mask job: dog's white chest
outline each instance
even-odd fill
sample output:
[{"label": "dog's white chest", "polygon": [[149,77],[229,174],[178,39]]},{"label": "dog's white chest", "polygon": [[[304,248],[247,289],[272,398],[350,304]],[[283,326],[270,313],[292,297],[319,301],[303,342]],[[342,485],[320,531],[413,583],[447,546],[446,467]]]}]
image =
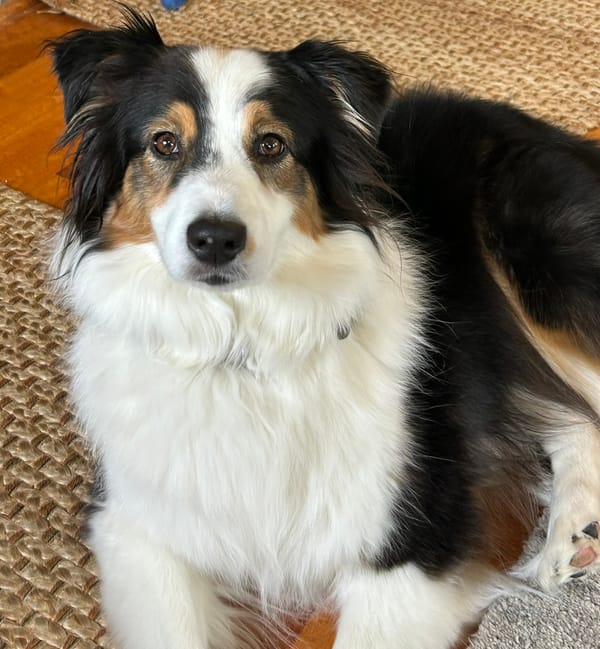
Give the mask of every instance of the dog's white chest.
[{"label": "dog's white chest", "polygon": [[396,376],[352,337],[314,354],[299,368],[284,368],[272,377],[258,377],[244,367],[182,368],[137,354],[90,331],[86,336],[82,330],[73,354],[75,365],[86,368],[75,385],[77,401],[95,446],[102,454],[109,487],[117,494],[120,508],[158,539],[203,569],[230,579],[245,579],[279,597],[278,591],[325,587],[338,567],[375,551],[387,527],[390,500],[403,466],[399,449],[403,441]]},{"label": "dog's white chest", "polygon": [[[392,502],[410,457],[405,402],[412,371],[419,359],[422,298],[417,288],[418,266],[408,252],[402,258],[402,283],[397,283],[398,269],[384,265],[365,235],[350,232],[325,238],[315,258],[299,257],[297,273],[288,268],[269,283],[228,293],[214,293],[171,281],[152,246],[136,246],[84,258],[70,293],[81,319],[70,356],[73,399],[83,427],[102,461],[107,487],[107,507],[115,508],[152,542],[165,546],[205,572],[229,582],[252,587],[271,600],[289,596],[308,601],[325,592],[338,571],[376,555],[390,527]],[[349,338],[339,341],[335,333],[340,323],[353,325]],[[336,254],[324,255],[323,245],[334,246]]]}]

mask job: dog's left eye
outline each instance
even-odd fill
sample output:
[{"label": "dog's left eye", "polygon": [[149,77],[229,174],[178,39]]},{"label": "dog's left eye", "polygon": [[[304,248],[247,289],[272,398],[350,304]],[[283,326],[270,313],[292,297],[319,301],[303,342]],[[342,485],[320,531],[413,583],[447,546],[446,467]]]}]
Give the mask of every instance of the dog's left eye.
[{"label": "dog's left eye", "polygon": [[258,142],[257,150],[260,157],[273,160],[281,156],[285,152],[286,148],[285,144],[281,138],[274,134],[270,133],[262,136]]},{"label": "dog's left eye", "polygon": [[153,137],[153,144],[154,150],[161,156],[170,156],[179,153],[179,144],[176,136],[171,132],[160,132]]}]

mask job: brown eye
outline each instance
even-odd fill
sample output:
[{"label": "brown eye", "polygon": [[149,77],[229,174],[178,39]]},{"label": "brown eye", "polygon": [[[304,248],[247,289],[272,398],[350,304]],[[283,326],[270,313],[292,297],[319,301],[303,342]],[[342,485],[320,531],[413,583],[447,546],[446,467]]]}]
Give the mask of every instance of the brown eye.
[{"label": "brown eye", "polygon": [[271,134],[266,134],[260,139],[258,145],[258,152],[261,157],[274,159],[282,155],[286,148],[284,142],[277,135]]},{"label": "brown eye", "polygon": [[179,146],[177,138],[172,132],[162,132],[155,135],[153,141],[153,145],[156,152],[162,156],[170,156],[179,153]]}]

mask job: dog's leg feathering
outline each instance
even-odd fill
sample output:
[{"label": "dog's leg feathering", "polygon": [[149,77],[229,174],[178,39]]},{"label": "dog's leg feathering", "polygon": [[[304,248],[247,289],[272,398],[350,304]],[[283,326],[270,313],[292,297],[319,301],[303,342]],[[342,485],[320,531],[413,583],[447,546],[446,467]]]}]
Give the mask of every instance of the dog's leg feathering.
[{"label": "dog's leg feathering", "polygon": [[376,572],[372,571],[347,576],[340,583],[337,594],[340,607],[340,616],[334,649],[371,649],[378,647],[389,649],[450,649],[459,638],[465,626],[477,621],[484,607],[488,605],[494,597],[492,586],[493,572],[477,563],[453,570],[438,577],[429,576],[414,564],[406,564],[389,571]]},{"label": "dog's leg feathering", "polygon": [[90,542],[96,554],[100,570],[103,607],[109,620],[111,632],[120,646],[134,649],[232,649],[236,643],[226,606],[219,600],[213,585],[197,573],[180,558],[163,548],[153,544],[142,534],[130,527],[118,514],[102,509],[92,515],[90,522]]}]

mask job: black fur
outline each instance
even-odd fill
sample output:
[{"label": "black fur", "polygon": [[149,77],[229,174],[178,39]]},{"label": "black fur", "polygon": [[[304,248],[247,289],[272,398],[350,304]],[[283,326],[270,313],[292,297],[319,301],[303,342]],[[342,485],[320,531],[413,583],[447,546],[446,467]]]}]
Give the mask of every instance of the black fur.
[{"label": "black fur", "polygon": [[89,539],[92,531],[90,525],[94,516],[98,511],[102,510],[106,501],[106,483],[103,468],[99,459],[92,465],[93,474],[93,478],[89,500],[84,509],[84,521],[81,532],[84,538]]},{"label": "black fur", "polygon": [[596,354],[600,353],[599,330],[591,323],[600,323],[600,186],[600,151],[597,144],[582,139],[506,105],[422,89],[404,94],[388,114],[380,138],[381,147],[392,163],[391,183],[418,216],[418,228],[443,251],[444,261],[467,280],[474,273],[466,254],[479,258],[479,237],[517,284],[524,307],[536,321],[549,328],[566,329],[581,337]]},{"label": "black fur", "polygon": [[380,557],[380,565],[388,567],[410,559],[430,570],[442,570],[475,551],[482,529],[474,490],[480,485],[508,482],[517,474],[530,477],[540,463],[543,435],[566,424],[514,397],[515,390],[595,420],[597,416],[583,398],[560,381],[526,339],[504,297],[485,265],[484,254],[490,254],[515,278],[524,307],[540,324],[576,331],[581,322],[585,339],[594,339],[600,303],[594,296],[598,292],[600,243],[600,151],[598,147],[504,105],[428,90],[416,90],[401,95],[387,114],[378,142],[388,161],[387,181],[402,199],[390,197],[387,209],[398,214],[429,259],[434,306],[428,316],[429,360],[416,377],[411,400],[412,425],[418,441],[417,458],[409,481],[410,493],[398,495],[396,530]]},{"label": "black fur", "polygon": [[[310,172],[324,211],[326,223],[330,228],[357,227],[369,234],[373,227],[381,226],[381,216],[376,197],[378,191],[389,191],[378,171],[379,153],[376,146],[377,135],[391,95],[391,76],[385,68],[365,53],[347,51],[334,42],[307,41],[288,52],[276,52],[268,55],[269,66],[275,71],[275,82],[258,94],[258,98],[266,98],[277,116],[290,125],[292,131],[299,134],[293,153],[295,158]],[[364,118],[365,130],[356,127],[344,117],[345,107],[341,96]]]}]

